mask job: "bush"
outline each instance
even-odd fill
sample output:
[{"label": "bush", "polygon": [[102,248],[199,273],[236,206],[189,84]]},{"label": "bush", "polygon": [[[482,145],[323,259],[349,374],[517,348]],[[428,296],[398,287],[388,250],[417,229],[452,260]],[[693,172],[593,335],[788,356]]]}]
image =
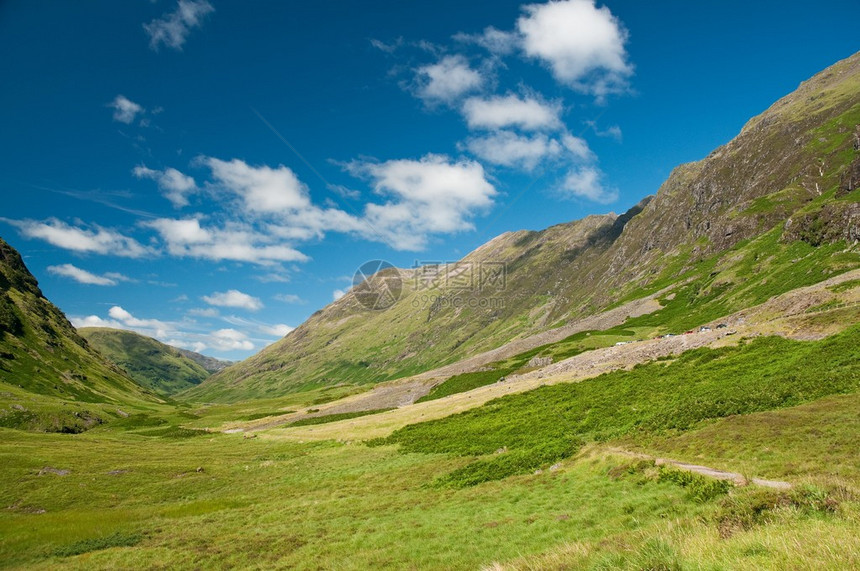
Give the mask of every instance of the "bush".
[{"label": "bush", "polygon": [[696,502],[703,503],[714,499],[727,493],[734,487],[732,482],[725,480],[721,480],[707,477],[687,471],[671,468],[664,467],[660,467],[658,481],[663,482],[671,482],[685,489],[689,498]]},{"label": "bush", "polygon": [[581,444],[576,442],[561,450],[557,445],[551,445],[529,450],[516,450],[508,452],[500,453],[493,457],[475,461],[436,480],[438,485],[460,488],[471,486],[490,481],[500,480],[513,475],[527,474],[546,467],[559,459],[569,457],[578,450]]}]

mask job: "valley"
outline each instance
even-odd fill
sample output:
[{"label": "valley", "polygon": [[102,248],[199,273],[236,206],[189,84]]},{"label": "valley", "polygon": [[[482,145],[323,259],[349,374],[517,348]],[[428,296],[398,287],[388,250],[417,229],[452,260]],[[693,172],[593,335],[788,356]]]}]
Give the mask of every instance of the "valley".
[{"label": "valley", "polygon": [[[430,267],[382,270],[403,283],[400,299],[382,311],[368,310],[354,287],[263,351],[237,363],[220,362],[126,330],[75,327],[45,296],[18,251],[0,239],[0,566],[12,569],[244,568],[335,569],[851,569],[860,565],[860,220],[860,53],[815,75],[747,124],[737,137],[698,162],[679,166],[657,192],[623,214],[593,216],[541,230],[503,233],[422,282]],[[485,264],[504,268],[504,276],[483,287],[455,287],[466,273]],[[422,298],[476,300],[471,303],[422,303]]]}]

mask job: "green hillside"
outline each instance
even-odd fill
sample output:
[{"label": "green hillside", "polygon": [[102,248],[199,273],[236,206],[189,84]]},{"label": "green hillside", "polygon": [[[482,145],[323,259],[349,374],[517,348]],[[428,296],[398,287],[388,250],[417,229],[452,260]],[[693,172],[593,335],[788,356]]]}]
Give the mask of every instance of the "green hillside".
[{"label": "green hillside", "polygon": [[36,280],[27,269],[17,251],[0,238],[0,426],[62,431],[80,431],[116,415],[117,406],[145,406],[162,401],[152,391],[140,386],[115,365],[96,352],[77,333],[61,311],[43,296]]},{"label": "green hillside", "polygon": [[[427,280],[428,268],[400,271],[403,291],[398,302],[384,311],[367,310],[353,292],[314,314],[298,329],[252,358],[220,372],[186,394],[191,399],[228,401],[266,397],[337,383],[375,383],[428,370],[501,345],[510,340],[553,328],[676,284],[687,306],[673,308],[678,322],[693,327],[703,315],[718,316],[766,299],[770,296],[860,265],[855,245],[860,235],[860,144],[860,55],[854,55],[815,76],[746,125],[737,137],[701,161],[678,167],[655,195],[623,215],[593,216],[538,232],[523,231],[503,234]],[[480,280],[482,270],[503,265],[504,280]]]},{"label": "green hillside", "polygon": [[169,395],[199,384],[211,374],[200,365],[184,355],[177,349],[145,336],[129,331],[104,328],[82,328],[78,332],[89,344],[112,362],[124,369],[136,381],[141,385],[161,393]]}]

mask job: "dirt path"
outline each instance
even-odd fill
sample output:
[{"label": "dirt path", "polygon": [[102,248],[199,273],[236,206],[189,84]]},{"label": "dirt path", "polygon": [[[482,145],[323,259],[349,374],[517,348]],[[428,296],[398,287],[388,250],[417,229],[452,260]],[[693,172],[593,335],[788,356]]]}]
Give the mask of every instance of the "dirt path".
[{"label": "dirt path", "polygon": [[608,452],[619,455],[644,460],[653,460],[656,466],[671,466],[678,469],[715,479],[732,481],[737,486],[755,485],[782,490],[792,489],[792,485],[788,482],[755,478],[748,479],[740,473],[725,471],[713,468],[650,455],[618,448],[608,448]]}]

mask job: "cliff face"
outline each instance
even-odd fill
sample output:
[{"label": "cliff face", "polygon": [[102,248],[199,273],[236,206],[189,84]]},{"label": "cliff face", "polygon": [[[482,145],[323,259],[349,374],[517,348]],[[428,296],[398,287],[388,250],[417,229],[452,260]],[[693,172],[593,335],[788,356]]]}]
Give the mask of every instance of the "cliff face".
[{"label": "cliff face", "polygon": [[[857,242],[860,156],[860,53],[823,71],[747,123],[739,135],[701,161],[679,166],[657,192],[623,215],[594,216],[537,232],[518,231],[500,235],[450,267],[399,271],[403,292],[397,303],[384,311],[368,311],[352,293],[324,308],[288,336],[252,358],[220,372],[189,392],[187,396],[214,401],[273,395],[317,385],[376,382],[423,371],[602,310],[688,275],[705,259],[727,272],[741,259],[732,252],[753,238],[778,234],[780,239],[767,241],[753,257],[772,257],[772,264],[783,263],[775,251],[800,241],[815,247],[836,241]],[[479,278],[494,264],[503,269],[503,279],[484,284]],[[428,272],[438,279],[426,282]],[[728,297],[733,282],[726,282]]]}]

